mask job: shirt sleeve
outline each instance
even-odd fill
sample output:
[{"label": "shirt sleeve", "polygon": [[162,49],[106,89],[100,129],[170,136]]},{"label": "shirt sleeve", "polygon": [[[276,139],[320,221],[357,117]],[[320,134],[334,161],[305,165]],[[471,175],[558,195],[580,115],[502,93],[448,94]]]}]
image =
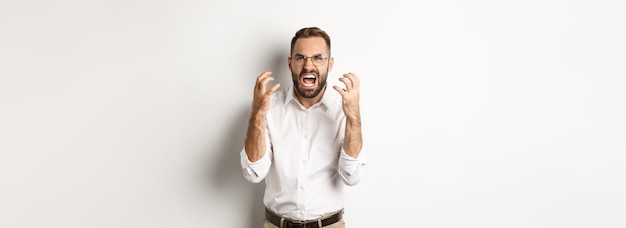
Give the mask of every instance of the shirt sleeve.
[{"label": "shirt sleeve", "polygon": [[248,159],[247,154],[244,147],[241,152],[241,165],[243,173],[244,178],[248,181],[254,183],[258,183],[265,178],[266,175],[269,170],[271,165],[270,152],[266,151],[265,155],[260,159],[254,162],[252,162]]},{"label": "shirt sleeve", "polygon": [[361,151],[358,157],[354,158],[346,154],[342,147],[339,162],[339,169],[338,171],[341,178],[345,184],[351,186],[355,185],[360,182],[361,177],[365,169],[365,164],[366,166],[367,160],[366,155]]}]

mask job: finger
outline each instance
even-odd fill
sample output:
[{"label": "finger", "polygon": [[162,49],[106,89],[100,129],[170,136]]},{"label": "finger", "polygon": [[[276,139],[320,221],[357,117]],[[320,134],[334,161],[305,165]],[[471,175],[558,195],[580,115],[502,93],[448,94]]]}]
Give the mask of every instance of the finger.
[{"label": "finger", "polygon": [[358,77],[355,73],[350,72],[344,75],[344,76],[348,77],[352,83],[355,88],[358,88],[360,85],[360,79]]},{"label": "finger", "polygon": [[257,78],[257,82],[259,82],[263,80],[265,78],[269,76],[271,76],[272,72],[268,71],[263,72],[261,75],[260,74]]},{"label": "finger", "polygon": [[267,83],[268,83],[274,80],[274,78],[270,76],[266,76],[268,77],[263,78],[259,83],[260,88],[259,86],[260,91],[264,92],[267,91]]},{"label": "finger", "polygon": [[273,73],[270,71],[265,71],[258,77],[262,77],[271,75]]},{"label": "finger", "polygon": [[333,89],[334,89],[339,92],[342,97],[346,95],[347,91],[346,93],[346,90],[340,87],[335,85],[334,87],[333,85]]},{"label": "finger", "polygon": [[356,74],[350,72],[343,75],[343,76],[349,79],[351,83],[351,89],[360,87],[359,86],[359,80]]},{"label": "finger", "polygon": [[346,85],[346,90],[348,91],[352,89],[352,82],[348,79],[350,78],[344,77],[342,77],[338,79]]},{"label": "finger", "polygon": [[279,82],[278,84],[276,84],[271,88],[268,90],[268,92],[270,95],[274,93],[280,86]]},{"label": "finger", "polygon": [[266,71],[264,72],[260,75],[257,77],[256,81],[255,88],[257,88],[261,87],[262,81],[266,78],[271,76],[272,72],[270,71]]}]

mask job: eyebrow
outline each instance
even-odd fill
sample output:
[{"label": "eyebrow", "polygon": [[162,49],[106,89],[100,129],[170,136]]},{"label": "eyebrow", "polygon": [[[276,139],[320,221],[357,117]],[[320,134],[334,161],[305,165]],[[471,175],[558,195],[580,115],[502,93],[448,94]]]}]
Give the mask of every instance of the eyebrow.
[{"label": "eyebrow", "polygon": [[[322,56],[327,57],[327,55],[322,53],[318,53],[320,54],[315,54],[309,57],[319,56]],[[295,55],[294,53],[294,56],[298,56],[298,55],[306,57],[306,56],[300,53],[296,53]]]}]

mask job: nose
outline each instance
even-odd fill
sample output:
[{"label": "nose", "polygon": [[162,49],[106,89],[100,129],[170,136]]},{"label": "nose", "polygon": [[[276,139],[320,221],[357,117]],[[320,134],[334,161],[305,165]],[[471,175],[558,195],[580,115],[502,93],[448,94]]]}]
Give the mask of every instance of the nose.
[{"label": "nose", "polygon": [[313,59],[309,57],[310,58],[306,58],[303,67],[308,70],[309,69],[315,69],[315,66],[313,62]]}]

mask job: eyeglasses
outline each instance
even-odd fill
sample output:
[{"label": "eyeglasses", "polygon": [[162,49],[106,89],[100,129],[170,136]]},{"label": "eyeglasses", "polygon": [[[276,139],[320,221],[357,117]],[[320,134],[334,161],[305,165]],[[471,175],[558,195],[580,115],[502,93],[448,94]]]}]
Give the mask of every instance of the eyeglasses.
[{"label": "eyeglasses", "polygon": [[294,62],[296,66],[301,66],[305,64],[307,60],[307,59],[311,59],[312,63],[317,66],[321,66],[327,62],[325,61],[329,58],[324,55],[320,54],[308,57],[300,54],[296,54],[291,58]]}]

